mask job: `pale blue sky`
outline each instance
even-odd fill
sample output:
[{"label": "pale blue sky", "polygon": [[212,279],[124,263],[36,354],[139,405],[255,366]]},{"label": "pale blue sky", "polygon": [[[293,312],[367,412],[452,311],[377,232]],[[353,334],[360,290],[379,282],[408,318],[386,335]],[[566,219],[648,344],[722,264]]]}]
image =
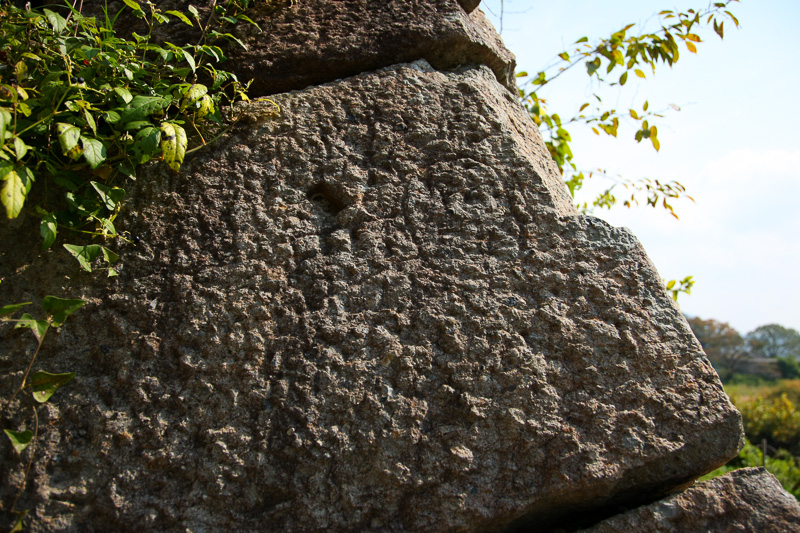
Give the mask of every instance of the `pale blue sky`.
[{"label": "pale blue sky", "polygon": [[[762,324],[777,323],[800,330],[800,137],[799,130],[800,61],[794,46],[800,23],[800,3],[796,0],[744,0],[730,7],[742,25],[737,31],[728,21],[723,42],[710,29],[702,32],[697,56],[683,49],[680,61],[671,69],[659,66],[652,80],[640,81],[632,75],[622,92],[607,89],[600,95],[617,109],[640,108],[646,99],[659,111],[674,103],[682,109],[657,121],[662,149],[657,153],[649,143],[635,144],[633,126],[620,132],[620,139],[596,136],[590,131],[572,130],[574,152],[579,165],[586,169],[601,168],[627,178],[647,177],[682,182],[696,201],[674,204],[681,221],[648,207],[595,212],[614,225],[630,227],[641,241],[664,279],[693,275],[697,282],[691,296],[682,295],[679,302],[686,313],[731,323],[743,334]],[[581,36],[603,37],[629,23],[656,23],[655,13],[665,9],[705,8],[707,2],[639,0],[541,2],[536,0],[504,0],[503,38],[508,48],[517,55],[518,70],[538,71]],[[541,93],[563,117],[571,114],[599,88],[591,85],[583,67],[578,67]],[[500,0],[484,0],[480,6],[499,30]],[[605,185],[588,186],[585,200]]]}]

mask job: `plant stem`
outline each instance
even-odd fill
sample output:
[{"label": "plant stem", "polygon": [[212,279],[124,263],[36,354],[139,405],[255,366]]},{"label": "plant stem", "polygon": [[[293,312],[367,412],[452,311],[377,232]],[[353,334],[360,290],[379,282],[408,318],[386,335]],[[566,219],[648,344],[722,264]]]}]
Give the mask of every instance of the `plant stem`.
[{"label": "plant stem", "polygon": [[9,400],[8,399],[3,407],[3,412],[10,403],[14,400],[16,396],[24,387],[28,376],[31,370],[36,357],[41,347],[46,334],[46,330],[39,340],[37,347],[30,361],[23,377],[22,383],[19,386],[15,391]]}]

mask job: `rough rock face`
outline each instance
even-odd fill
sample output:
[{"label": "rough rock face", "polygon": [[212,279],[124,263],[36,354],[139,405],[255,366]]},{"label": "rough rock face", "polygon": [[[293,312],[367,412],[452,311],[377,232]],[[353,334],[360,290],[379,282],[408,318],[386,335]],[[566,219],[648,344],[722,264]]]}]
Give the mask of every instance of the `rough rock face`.
[{"label": "rough rock face", "polygon": [[[252,90],[254,94],[270,94],[321,83],[398,63],[424,59],[440,70],[468,64],[482,64],[490,67],[499,81],[515,92],[514,56],[506,50],[493,28],[479,9],[469,14],[456,0],[360,0],[354,1],[304,0],[292,8],[263,14],[256,13],[256,20],[263,29],[261,33],[251,26],[241,26],[238,31],[249,48],[247,52],[237,52],[230,67],[246,79],[253,79]],[[460,2],[467,5],[479,2]]]},{"label": "rough rock face", "polygon": [[726,475],[697,485],[682,493],[671,496],[653,504],[641,507],[608,519],[587,530],[587,533],[602,533],[644,531],[660,533],[681,533],[695,531],[727,533],[736,531],[747,532],[782,533],[800,530],[800,505],[794,497],[783,489],[777,479],[762,468],[749,468],[734,471]]},{"label": "rough rock face", "polygon": [[576,216],[531,122],[485,66],[441,74],[421,61],[278,97],[280,116],[262,115],[252,106],[238,132],[189,161],[185,176],[154,172],[136,182],[127,229],[142,238],[138,247],[124,250],[126,261],[118,281],[88,281],[87,294],[97,300],[52,343],[48,356],[79,372],[81,385],[71,387],[48,449],[48,469],[35,473],[45,516],[61,517],[79,527],[129,523],[193,529],[239,527],[255,519],[279,531],[297,528],[352,530],[497,530],[517,520],[545,521],[633,497],[653,496],[688,481],[726,461],[740,449],[740,422],[711,368],[635,238],[596,219]]},{"label": "rough rock face", "polygon": [[[0,303],[39,299],[46,294],[86,298],[91,302],[44,345],[36,364],[52,372],[76,371],[79,376],[39,413],[42,435],[22,508],[34,508],[32,530],[480,531],[576,524],[601,508],[656,498],[729,460],[741,447],[741,425],[715,374],[636,239],[628,231],[576,213],[535,127],[490,68],[475,64],[444,73],[419,60],[275,97],[283,112],[254,103],[231,135],[188,158],[181,176],[156,166],[126,187],[131,199],[119,228],[139,237],[139,245],[120,248],[124,262],[117,279],[85,274],[59,251],[40,254],[13,237],[17,231],[35,232],[33,216],[2,226]],[[31,344],[29,332],[6,331],[0,339],[0,385],[7,392],[18,385]],[[2,501],[8,501],[21,477],[13,449],[2,440]]]},{"label": "rough rock face", "polygon": [[[224,64],[224,69],[235,72],[242,80],[252,79],[250,94],[260,96],[299,89],[399,63],[425,59],[437,69],[449,69],[463,65],[480,64],[489,66],[501,83],[516,94],[515,60],[482,12],[475,9],[480,0],[302,0],[290,8],[278,8],[255,2],[249,15],[258,27],[242,23],[230,29],[247,47],[247,51],[228,45],[230,60]],[[175,24],[156,28],[156,35],[175,42],[196,42],[198,29]],[[185,10],[191,3],[199,9],[202,20],[206,20],[215,1],[168,0],[159,3],[163,10],[174,8]],[[124,11],[121,27],[136,27],[142,23]],[[116,2],[111,12],[124,8],[121,2]],[[147,33],[143,25],[139,31]],[[102,3],[91,8],[99,9]]]}]

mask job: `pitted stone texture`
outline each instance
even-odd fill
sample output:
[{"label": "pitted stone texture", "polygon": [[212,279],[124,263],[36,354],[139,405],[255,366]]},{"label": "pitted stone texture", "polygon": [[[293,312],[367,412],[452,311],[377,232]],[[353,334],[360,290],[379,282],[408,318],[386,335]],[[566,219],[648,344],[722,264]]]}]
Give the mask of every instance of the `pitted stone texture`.
[{"label": "pitted stone texture", "polygon": [[[88,297],[92,302],[43,347],[38,363],[52,371],[78,371],[78,379],[60,390],[53,415],[41,422],[50,436],[38,446],[32,484],[20,505],[35,508],[34,532],[67,523],[72,529],[336,531],[484,531],[531,523],[556,525],[564,516],[661,494],[735,457],[742,440],[740,418],[638,242],[628,231],[577,215],[537,132],[521,107],[485,66],[442,74],[419,61],[276,97],[283,111],[276,117],[267,105],[253,104],[232,135],[187,158],[184,175],[173,175],[160,166],[131,185],[126,229],[142,241],[124,249],[120,276],[109,281],[83,274],[53,253],[47,275],[37,279],[22,251],[2,256],[2,302],[32,300],[48,293]],[[23,372],[16,356],[30,341],[16,332],[0,339],[3,390],[11,390]]]},{"label": "pitted stone texture", "polygon": [[660,533],[707,532],[712,533],[746,532],[783,533],[800,531],[800,505],[792,495],[786,492],[775,477],[762,468],[750,468],[733,471],[725,475],[697,485],[681,493],[608,519],[585,531],[589,533],[605,533],[641,531]]},{"label": "pitted stone texture", "polygon": [[[399,63],[425,59],[436,68],[449,69],[465,65],[488,65],[501,83],[516,95],[515,56],[506,49],[494,28],[478,7],[478,0],[303,0],[294,5],[275,8],[256,1],[247,13],[258,26],[242,23],[228,29],[247,45],[247,50],[224,44],[229,59],[219,67],[234,72],[244,81],[252,80],[249,95],[262,96],[302,88],[335,80]],[[156,37],[174,42],[195,42],[198,37],[197,29],[179,23],[155,28]],[[172,8],[185,10],[190,3],[199,9],[203,22],[209,17],[211,1],[168,0],[159,4],[163,11]],[[124,12],[125,26],[136,27],[142,23]],[[114,7],[124,7],[120,1]]]}]

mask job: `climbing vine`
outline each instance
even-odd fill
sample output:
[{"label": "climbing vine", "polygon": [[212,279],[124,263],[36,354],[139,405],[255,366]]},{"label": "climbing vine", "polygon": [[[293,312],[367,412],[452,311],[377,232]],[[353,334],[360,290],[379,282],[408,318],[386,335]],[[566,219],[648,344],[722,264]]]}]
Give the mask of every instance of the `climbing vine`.
[{"label": "climbing vine", "polygon": [[[663,111],[654,111],[646,100],[641,109],[618,110],[606,106],[600,97],[595,94],[593,99],[582,104],[574,117],[563,117],[548,110],[547,101],[541,94],[543,89],[568,71],[580,65],[584,65],[588,76],[600,84],[624,87],[630,74],[640,78],[647,78],[647,71],[654,73],[659,63],[672,66],[679,61],[682,47],[695,54],[702,39],[697,33],[703,25],[710,26],[720,39],[724,38],[726,21],[738,27],[739,22],[729,9],[729,5],[740,0],[726,0],[712,3],[705,9],[689,9],[685,12],[664,10],[659,13],[661,25],[657,31],[635,34],[635,24],[628,24],[608,37],[592,43],[586,36],[578,39],[572,48],[561,52],[550,66],[534,75],[522,71],[517,77],[528,79],[521,85],[520,96],[523,104],[533,120],[543,132],[546,146],[561,172],[572,195],[583,186],[586,179],[595,175],[610,177],[603,169],[588,171],[579,169],[574,160],[568,127],[585,124],[596,134],[617,137],[622,119],[637,123],[634,135],[635,142],[649,141],[656,151],[661,150],[655,119],[663,117]],[[624,188],[625,196],[620,200],[627,208],[639,203],[637,195],[645,195],[646,204],[653,207],[661,206],[677,219],[671,203],[674,199],[684,197],[690,199],[681,183],[644,178],[635,180],[613,180],[613,184],[590,203],[586,202],[577,206],[584,212],[596,208],[610,208],[620,201],[615,194]]]},{"label": "climbing vine", "polygon": [[[224,106],[247,98],[245,85],[232,73],[216,68],[226,57],[218,43],[221,39],[244,45],[225,28],[240,21],[253,23],[243,11],[248,2],[232,1],[216,8],[216,16],[204,21],[191,5],[186,13],[173,10],[162,12],[149,1],[144,7],[135,0],[123,0],[134,16],[144,21],[149,33],[142,35],[133,32],[129,40],[113,31],[117,16],[104,11],[104,20],[84,16],[71,6],[61,12],[28,10],[6,5],[0,8],[2,23],[0,43],[0,199],[10,220],[26,209],[41,219],[42,248],[52,247],[62,229],[103,238],[103,244],[63,246],[90,272],[94,259],[103,258],[110,276],[116,273],[111,266],[119,257],[105,245],[109,239],[126,238],[116,230],[115,221],[125,196],[124,180],[134,178],[140,165],[159,158],[177,173],[186,155],[225,128]],[[201,29],[199,43],[180,46],[156,43],[152,37],[154,27],[174,21]]]},{"label": "climbing vine", "polygon": [[[30,407],[31,418],[26,422],[20,422],[16,429],[3,429],[6,435],[17,453],[21,455],[30,447],[27,463],[17,495],[8,511],[16,516],[12,531],[19,531],[29,510],[16,511],[16,506],[21,495],[24,491],[28,475],[34,458],[36,438],[39,432],[39,424],[38,407],[48,401],[60,387],[73,380],[75,376],[75,372],[61,373],[51,373],[39,370],[30,376],[34,363],[49,330],[61,327],[68,317],[84,305],[84,301],[79,299],[62,299],[47,295],[42,301],[41,305],[45,312],[45,319],[37,319],[26,312],[16,319],[10,318],[17,312],[32,303],[27,302],[0,307],[0,321],[15,323],[15,328],[29,328],[38,342],[18,386],[10,397],[3,402],[1,411],[4,418],[11,410],[15,415]],[[23,390],[30,391],[29,405],[25,406],[23,401],[14,402]],[[4,509],[1,502],[0,509]]]},{"label": "climbing vine", "polygon": [[[234,74],[217,67],[225,60],[225,42],[245,47],[229,30],[236,23],[256,24],[246,15],[251,0],[230,0],[215,6],[204,17],[195,9],[161,11],[154,3],[124,0],[125,9],[111,14],[105,6],[100,17],[85,17],[77,3],[39,10],[0,0],[0,197],[7,219],[18,218],[23,212],[38,217],[42,249],[51,248],[59,238],[83,234],[99,241],[88,244],[63,243],[63,248],[79,262],[81,269],[91,272],[99,259],[110,277],[118,274],[112,265],[120,258],[109,246],[114,239],[129,239],[115,227],[126,195],[124,186],[146,162],[160,161],[178,173],[186,155],[225,133],[236,119],[227,112],[238,101],[248,101],[247,88]],[[84,300],[47,296],[40,302],[46,318],[36,319],[27,313],[11,318],[31,302],[0,306],[0,320],[32,331],[38,343],[12,396],[0,399],[4,420],[14,420],[14,428],[2,428],[17,454],[28,457],[21,484],[11,507],[0,506],[15,515],[13,531],[20,530],[28,510],[16,510],[33,461],[39,428],[37,406],[48,401],[57,389],[76,377],[72,372],[56,374],[32,369],[48,330],[61,327],[68,316],[84,305]],[[154,28],[171,22],[196,28],[197,43],[180,45],[154,40]],[[114,27],[124,11],[142,22],[148,31],[123,35]],[[24,405],[22,391],[30,391],[31,417],[23,421]],[[276,0],[261,0],[274,8],[295,3]]]}]

